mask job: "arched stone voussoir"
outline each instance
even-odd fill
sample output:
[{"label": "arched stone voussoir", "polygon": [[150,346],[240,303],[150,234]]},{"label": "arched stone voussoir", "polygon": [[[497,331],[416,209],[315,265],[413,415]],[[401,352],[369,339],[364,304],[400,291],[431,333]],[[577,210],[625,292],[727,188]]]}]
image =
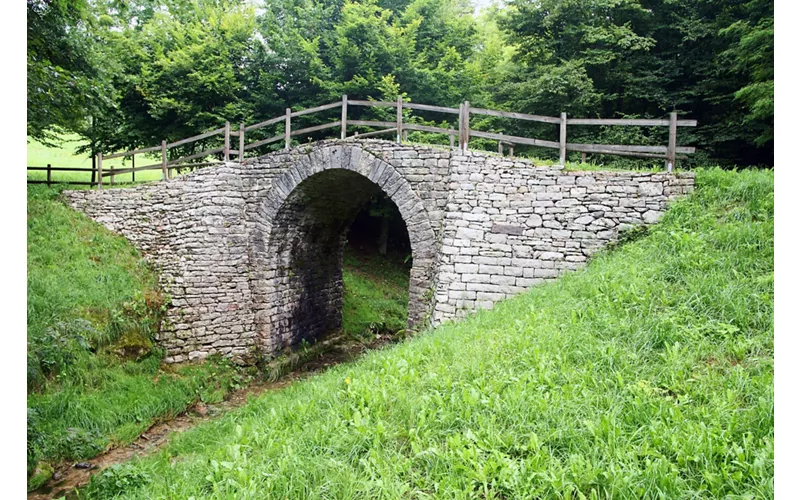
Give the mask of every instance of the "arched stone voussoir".
[{"label": "arched stone voussoir", "polygon": [[344,154],[342,156],[342,161],[339,168],[343,168],[357,173],[369,179],[372,170],[380,160],[371,154],[358,147],[355,147],[350,150],[350,155]]},{"label": "arched stone voussoir", "polygon": [[288,197],[294,190],[298,183],[293,178],[291,171],[292,169],[288,169],[283,174],[275,178],[272,183],[272,191],[278,191],[282,198]]},{"label": "arched stone voussoir", "polygon": [[391,177],[394,170],[389,164],[383,161],[380,161],[373,164],[367,177],[370,180],[382,188]]},{"label": "arched stone voussoir", "polygon": [[347,152],[343,156],[343,161],[342,168],[343,168],[357,172],[359,167],[362,155],[367,154],[361,147],[357,146],[354,146],[347,148]]},{"label": "arched stone voussoir", "polygon": [[264,216],[266,221],[270,221],[297,186],[310,177],[325,170],[340,168],[356,172],[373,182],[385,192],[398,208],[406,224],[427,224],[426,233],[434,235],[429,221],[425,215],[424,203],[394,166],[357,146],[335,145],[315,149],[311,152],[298,157],[289,168],[272,180],[272,187],[263,198],[260,213]]}]

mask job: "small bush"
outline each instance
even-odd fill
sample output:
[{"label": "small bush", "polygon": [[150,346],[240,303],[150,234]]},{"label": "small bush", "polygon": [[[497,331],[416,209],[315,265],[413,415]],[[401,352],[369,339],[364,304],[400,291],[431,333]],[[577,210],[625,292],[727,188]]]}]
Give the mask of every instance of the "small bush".
[{"label": "small bush", "polygon": [[60,321],[45,329],[43,333],[29,338],[28,345],[28,391],[40,387],[46,377],[66,372],[76,361],[80,357],[93,351],[88,339],[99,337],[98,332],[89,321],[78,318],[74,318],[64,321]]},{"label": "small bush", "polygon": [[107,468],[100,473],[93,476],[89,484],[84,491],[87,499],[102,499],[113,498],[122,494],[130,494],[138,488],[145,485],[150,482],[150,478],[148,474],[128,464],[116,464]]}]

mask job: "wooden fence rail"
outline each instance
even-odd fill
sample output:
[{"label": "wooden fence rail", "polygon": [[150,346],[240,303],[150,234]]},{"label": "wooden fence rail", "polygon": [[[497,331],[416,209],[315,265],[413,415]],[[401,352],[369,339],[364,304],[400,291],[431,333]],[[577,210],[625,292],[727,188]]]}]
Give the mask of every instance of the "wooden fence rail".
[{"label": "wooden fence rail", "polygon": [[[467,100],[457,108],[406,102],[399,95],[395,101],[380,101],[349,99],[345,94],[340,101],[301,110],[286,109],[283,115],[250,125],[240,123],[237,130],[232,130],[229,122],[214,130],[172,142],[162,141],[161,145],[105,155],[98,153],[96,159],[96,170],[76,169],[53,167],[28,167],[28,171],[47,170],[47,181],[32,180],[28,183],[52,183],[51,171],[76,171],[93,173],[94,182],[70,183],[102,187],[104,177],[110,177],[111,184],[115,184],[115,176],[130,173],[135,181],[135,172],[161,169],[163,181],[169,179],[175,170],[211,165],[227,161],[234,155],[239,162],[244,161],[246,152],[269,144],[283,141],[285,150],[291,148],[291,137],[339,127],[341,140],[347,138],[348,127],[379,129],[360,133],[355,131],[355,136],[366,137],[392,133],[399,144],[406,140],[409,130],[447,135],[452,148],[457,137],[460,151],[467,152],[471,137],[498,141],[498,153],[504,154],[504,147],[508,146],[510,155],[514,156],[514,145],[520,145],[559,149],[559,163],[564,165],[568,151],[581,152],[583,160],[589,154],[615,155],[664,159],[667,171],[671,171],[679,154],[693,154],[695,147],[677,147],[677,127],[697,127],[697,120],[679,120],[675,111],[666,119],[619,119],[569,118],[565,112],[557,117],[471,107]],[[641,126],[669,128],[668,143],[660,146],[585,144],[567,142],[567,126]],[[539,139],[471,129],[470,120],[472,114],[558,125],[558,141]],[[413,110],[458,115],[456,127],[445,128],[404,122],[403,110]],[[364,120],[348,119],[348,106],[396,108],[396,121]],[[292,119],[341,107],[341,120],[294,130]],[[169,150],[222,135],[222,147],[215,147],[170,160],[167,159]],[[247,143],[248,132],[283,123],[283,131],[273,136]],[[103,170],[103,160],[132,157],[131,168]],[[137,154],[152,154],[161,152],[161,163],[136,167],[135,158]],[[191,160],[200,160],[221,154],[221,160],[190,163]],[[237,149],[232,149],[230,137],[238,137]]]},{"label": "wooden fence rail", "polygon": [[[27,166],[26,171],[31,172],[46,171],[46,180],[38,179],[28,179],[27,184],[46,184],[49,186],[57,184],[70,185],[97,186],[101,184],[98,180],[88,181],[80,181],[53,179],[51,173],[54,172],[71,172],[85,174],[96,179],[109,178],[113,178],[118,175],[133,174],[144,171],[157,170],[163,170],[162,163],[154,164],[121,169],[115,168],[111,168],[104,170],[97,168],[59,167],[52,167],[49,163],[47,167],[35,166]],[[171,164],[166,167],[171,178],[172,172],[184,169],[192,169],[223,163],[219,161],[208,162],[176,164]],[[131,182],[135,182],[135,177],[132,177]]]}]

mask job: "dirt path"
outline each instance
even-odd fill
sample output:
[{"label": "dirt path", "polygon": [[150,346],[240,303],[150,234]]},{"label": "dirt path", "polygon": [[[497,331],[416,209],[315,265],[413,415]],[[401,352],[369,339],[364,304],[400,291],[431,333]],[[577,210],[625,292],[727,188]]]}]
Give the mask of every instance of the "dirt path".
[{"label": "dirt path", "polygon": [[57,469],[51,479],[40,488],[28,493],[28,500],[49,500],[65,496],[69,498],[74,496],[74,490],[87,484],[93,475],[112,465],[123,463],[135,457],[147,455],[158,450],[168,443],[171,436],[192,428],[201,423],[218,417],[231,410],[245,405],[250,398],[255,398],[267,391],[279,390],[296,381],[325,370],[329,367],[354,359],[366,352],[392,343],[392,339],[382,336],[367,344],[350,341],[343,341],[332,345],[316,357],[306,362],[275,382],[256,381],[246,388],[231,393],[225,401],[214,405],[198,403],[174,419],[154,425],[130,444],[111,449],[100,455],[79,464],[87,468],[81,468],[68,464]]}]

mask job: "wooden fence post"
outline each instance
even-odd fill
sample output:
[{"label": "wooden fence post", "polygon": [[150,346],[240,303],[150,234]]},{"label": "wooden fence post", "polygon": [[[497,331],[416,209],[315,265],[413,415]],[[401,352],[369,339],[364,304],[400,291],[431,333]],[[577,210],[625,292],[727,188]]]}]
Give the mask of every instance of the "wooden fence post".
[{"label": "wooden fence post", "polygon": [[567,114],[564,112],[562,112],[560,118],[559,151],[560,149],[559,157],[559,161],[560,165],[564,166],[566,161],[566,152],[567,130]]},{"label": "wooden fence post", "polygon": [[348,102],[347,99],[347,95],[343,95],[342,98],[341,124],[341,138],[342,140],[346,139],[347,135],[347,111],[348,113],[347,106]]},{"label": "wooden fence post", "polygon": [[403,132],[403,142],[408,142],[408,130],[404,129]]},{"label": "wooden fence post", "polygon": [[244,159],[245,135],[245,125],[242,121],[239,126],[239,164],[243,163]]},{"label": "wooden fence post", "polygon": [[47,186],[50,187],[51,185],[51,168],[52,168],[50,163],[48,163],[47,166]]},{"label": "wooden fence post", "polygon": [[466,152],[469,146],[470,132],[470,102],[465,100],[464,105],[464,142],[463,151]]},{"label": "wooden fence post", "polygon": [[512,142],[509,146],[509,156],[510,158],[514,158],[514,146]]},{"label": "wooden fence post", "polygon": [[131,183],[135,183],[135,154],[133,154],[132,157],[132,173],[131,171],[132,179]]},{"label": "wooden fence post", "polygon": [[110,165],[110,184],[113,186],[115,184],[114,165]]},{"label": "wooden fence post", "polygon": [[451,150],[454,146],[454,134],[452,133],[454,130],[453,126],[451,125],[449,128],[449,129],[451,133],[449,134],[448,134],[450,146]]},{"label": "wooden fence post", "polygon": [[672,172],[675,163],[676,151],[677,129],[677,112],[674,111],[670,113],[670,117],[668,147],[666,165],[667,172]]},{"label": "wooden fence post", "polygon": [[230,122],[226,120],[224,127],[224,136],[223,159],[224,162],[228,162],[230,158]]},{"label": "wooden fence post", "polygon": [[93,148],[91,154],[92,165],[90,185],[90,189],[96,182],[96,179],[97,167],[96,163],[97,159],[97,153],[96,153]]},{"label": "wooden fence post", "polygon": [[168,177],[167,162],[167,155],[166,140],[162,140],[161,146],[162,166],[162,181],[166,181]]},{"label": "wooden fence post", "polygon": [[397,144],[402,144],[402,135],[403,131],[402,127],[403,123],[403,117],[402,113],[403,107],[403,101],[401,96],[397,96],[396,115],[396,120],[397,136],[396,140]]},{"label": "wooden fence post", "polygon": [[463,102],[459,105],[458,126],[458,130],[459,150],[463,153],[464,148],[463,143],[463,122],[464,122],[463,118],[464,106]]},{"label": "wooden fence post", "polygon": [[581,155],[581,162],[584,163],[586,162],[587,154],[586,152],[582,152]]},{"label": "wooden fence post", "polygon": [[[503,142],[500,140],[498,140],[498,153],[501,155],[499,156],[503,156]],[[500,131],[499,135],[503,135],[502,131],[501,133]]]},{"label": "wooden fence post", "polygon": [[97,155],[97,188],[98,190],[102,189],[102,152],[98,152]]},{"label": "wooden fence post", "polygon": [[291,108],[286,108],[285,121],[285,148],[286,150],[290,149],[291,141]]}]

